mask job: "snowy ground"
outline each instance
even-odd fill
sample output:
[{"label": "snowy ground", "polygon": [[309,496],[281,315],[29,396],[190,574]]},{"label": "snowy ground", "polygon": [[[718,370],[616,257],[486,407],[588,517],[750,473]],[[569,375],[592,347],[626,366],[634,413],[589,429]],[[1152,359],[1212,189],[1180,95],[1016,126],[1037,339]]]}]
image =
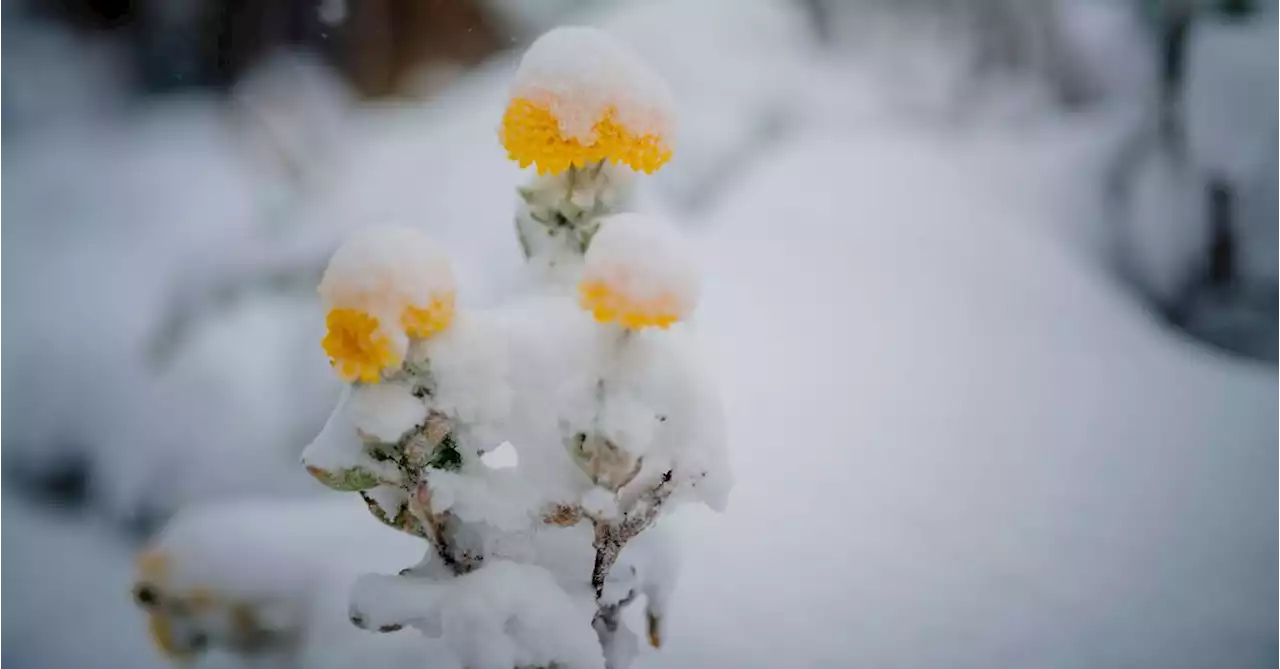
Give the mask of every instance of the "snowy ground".
[{"label": "snowy ground", "polygon": [[[663,650],[642,655],[641,666],[1095,666],[1257,666],[1277,660],[1274,487],[1277,390],[1276,367],[1230,359],[1168,330],[1101,269],[1106,235],[1100,173],[1124,114],[1049,116],[1026,96],[995,97],[986,111],[999,122],[926,119],[896,104],[919,105],[921,91],[816,58],[802,42],[803,20],[764,2],[736,14],[703,2],[665,42],[640,43],[686,103],[686,141],[652,188],[657,205],[681,211],[697,236],[707,286],[697,322],[726,394],[737,484],[725,516],[690,512],[672,521],[688,534],[687,557]],[[335,390],[317,381],[304,399],[288,394],[295,378],[322,379],[313,303],[262,299],[212,316],[167,371],[154,377],[136,358],[175,277],[190,277],[190,261],[243,243],[259,197],[204,101],[165,107],[128,123],[97,123],[23,135],[11,151],[9,198],[10,353],[5,356],[5,465],[41,460],[49,448],[87,449],[102,474],[86,511],[55,513],[5,492],[6,612],[2,659],[22,667],[155,666],[159,663],[128,595],[133,546],[118,520],[202,497],[309,490],[293,459]],[[361,110],[348,119],[337,167],[320,174],[296,216],[305,224],[265,237],[286,250],[324,244],[356,215],[419,220],[459,254],[461,280],[481,302],[515,272],[510,193],[518,175],[503,159],[492,133],[510,61],[498,60],[428,110]],[[599,20],[637,42],[663,28],[670,6],[618,11]],[[124,155],[100,182],[74,179]],[[147,198],[158,187],[176,196]]]},{"label": "snowy ground", "polygon": [[[726,517],[700,519],[677,599],[671,647],[648,666],[754,666],[1255,666],[1276,660],[1274,492],[1276,379],[1273,370],[1232,363],[1179,339],[1127,302],[1080,258],[1025,224],[1043,213],[1007,204],[986,166],[918,137],[812,138],[771,154],[715,216],[704,247],[710,268],[703,329],[724,375],[739,482]],[[805,198],[783,198],[804,183]]]}]

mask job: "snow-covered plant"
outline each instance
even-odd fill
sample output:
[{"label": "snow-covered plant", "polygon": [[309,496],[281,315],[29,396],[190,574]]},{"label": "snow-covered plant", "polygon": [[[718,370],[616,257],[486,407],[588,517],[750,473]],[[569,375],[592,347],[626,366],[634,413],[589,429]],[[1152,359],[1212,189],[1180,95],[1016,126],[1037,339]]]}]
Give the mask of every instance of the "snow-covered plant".
[{"label": "snow-covered plant", "polygon": [[367,574],[353,585],[349,617],[359,627],[386,632],[410,627],[442,640],[464,667],[624,667],[638,652],[637,638],[622,619],[621,611],[644,595],[649,642],[657,648],[676,570],[673,546],[656,522],[679,503],[694,500],[722,509],[730,486],[719,395],[700,366],[687,321],[698,301],[697,277],[690,254],[674,227],[638,214],[620,213],[635,171],[653,172],[672,157],[673,111],[668,88],[629,50],[597,30],[563,27],[535,41],[520,65],[498,136],[513,160],[538,172],[521,191],[516,229],[529,262],[555,267],[572,282],[546,281],[487,311],[462,308],[448,260],[424,235],[409,228],[368,228],[354,235],[334,254],[319,287],[329,312],[323,346],[337,374],[350,384],[321,434],[303,453],[309,473],[331,488],[359,493],[377,520],[427,542],[424,559],[394,575]]}]

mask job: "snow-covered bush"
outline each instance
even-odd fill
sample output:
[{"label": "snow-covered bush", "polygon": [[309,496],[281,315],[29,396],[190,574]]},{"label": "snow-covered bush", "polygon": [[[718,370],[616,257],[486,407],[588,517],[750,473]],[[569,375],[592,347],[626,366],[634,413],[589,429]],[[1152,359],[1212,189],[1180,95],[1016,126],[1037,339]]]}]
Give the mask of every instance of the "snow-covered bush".
[{"label": "snow-covered bush", "polygon": [[[376,520],[426,543],[424,558],[392,575],[372,573],[355,580],[347,614],[357,627],[389,633],[410,627],[437,639],[463,667],[625,667],[640,645],[621,613],[643,595],[648,641],[660,646],[665,608],[675,582],[675,549],[656,525],[663,514],[694,500],[722,510],[731,485],[719,395],[699,361],[688,322],[698,300],[697,270],[676,229],[657,219],[618,211],[626,204],[636,170],[652,174],[673,156],[674,115],[670,91],[633,52],[596,29],[562,27],[534,42],[519,67],[498,136],[513,160],[538,172],[519,192],[516,230],[530,267],[525,287],[485,310],[465,308],[447,253],[413,227],[369,227],[356,232],[333,255],[318,288],[328,311],[322,347],[347,388],[324,428],[302,454],[306,470],[331,489],[358,493]],[[229,600],[230,617],[197,617],[184,632],[166,606],[183,612],[221,610],[212,589],[170,584],[174,559],[171,550],[152,550],[142,558],[138,600],[152,611],[156,644],[172,655],[214,643],[245,656],[268,646],[287,654],[309,630],[307,605],[295,597],[255,600],[298,574],[269,575]],[[176,541],[191,564],[200,564],[202,538]]]},{"label": "snow-covered bush", "polygon": [[446,651],[409,633],[373,639],[348,624],[345,608],[349,582],[365,570],[391,568],[415,554],[418,542],[372,523],[360,502],[337,495],[327,499],[248,498],[199,504],[182,510],[146,547],[136,561],[133,596],[145,613],[151,638],[162,655],[173,661],[193,660],[210,653],[228,653],[239,660],[261,666],[349,667],[361,663],[385,668],[435,666],[450,659]]}]

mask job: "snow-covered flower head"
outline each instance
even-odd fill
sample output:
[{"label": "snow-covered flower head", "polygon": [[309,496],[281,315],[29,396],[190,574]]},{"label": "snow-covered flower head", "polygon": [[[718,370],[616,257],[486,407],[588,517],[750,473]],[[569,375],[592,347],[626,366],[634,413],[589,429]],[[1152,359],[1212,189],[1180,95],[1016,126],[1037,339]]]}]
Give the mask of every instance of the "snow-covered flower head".
[{"label": "snow-covered flower head", "polygon": [[398,367],[405,358],[410,337],[425,338],[448,327],[455,311],[456,282],[448,258],[428,237],[414,229],[395,226],[365,228],[351,235],[331,258],[318,289],[328,308],[327,331],[322,344],[338,373],[344,380],[377,383],[385,370]]},{"label": "snow-covered flower head", "polygon": [[579,291],[580,304],[602,323],[615,322],[631,330],[652,326],[664,328],[688,316],[696,306],[698,295],[697,273],[684,241],[675,229],[664,222],[637,214],[625,213],[603,219],[586,255]]},{"label": "snow-covered flower head", "polygon": [[635,170],[652,173],[671,158],[674,127],[673,98],[665,82],[631,49],[597,28],[565,27],[549,31],[533,43],[520,62],[500,130],[500,138],[510,157],[524,167],[534,164],[540,174],[558,174],[573,166],[584,166],[606,160],[626,164]]}]

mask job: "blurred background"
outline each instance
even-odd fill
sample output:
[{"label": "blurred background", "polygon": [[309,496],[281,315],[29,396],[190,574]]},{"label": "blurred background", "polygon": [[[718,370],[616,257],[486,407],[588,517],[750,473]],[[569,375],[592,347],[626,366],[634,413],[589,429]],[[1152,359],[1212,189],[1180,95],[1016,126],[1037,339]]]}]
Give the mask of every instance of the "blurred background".
[{"label": "blurred background", "polygon": [[643,184],[646,205],[687,226],[703,256],[707,287],[699,328],[725,383],[739,484],[726,517],[694,519],[670,644],[644,666],[1275,666],[1276,638],[1277,292],[1277,12],[1274,0],[539,0],[4,0],[1,101],[5,147],[3,297],[9,324],[3,356],[4,661],[14,667],[158,666],[128,593],[133,551],[179,507],[216,499],[319,495],[296,459],[326,417],[339,390],[318,345],[323,323],[314,288],[328,256],[351,227],[397,220],[427,229],[454,253],[467,303],[491,304],[515,281],[520,262],[511,222],[520,170],[506,160],[495,134],[521,48],[556,24],[596,24],[637,48],[673,84],[682,121],[674,161]]}]

